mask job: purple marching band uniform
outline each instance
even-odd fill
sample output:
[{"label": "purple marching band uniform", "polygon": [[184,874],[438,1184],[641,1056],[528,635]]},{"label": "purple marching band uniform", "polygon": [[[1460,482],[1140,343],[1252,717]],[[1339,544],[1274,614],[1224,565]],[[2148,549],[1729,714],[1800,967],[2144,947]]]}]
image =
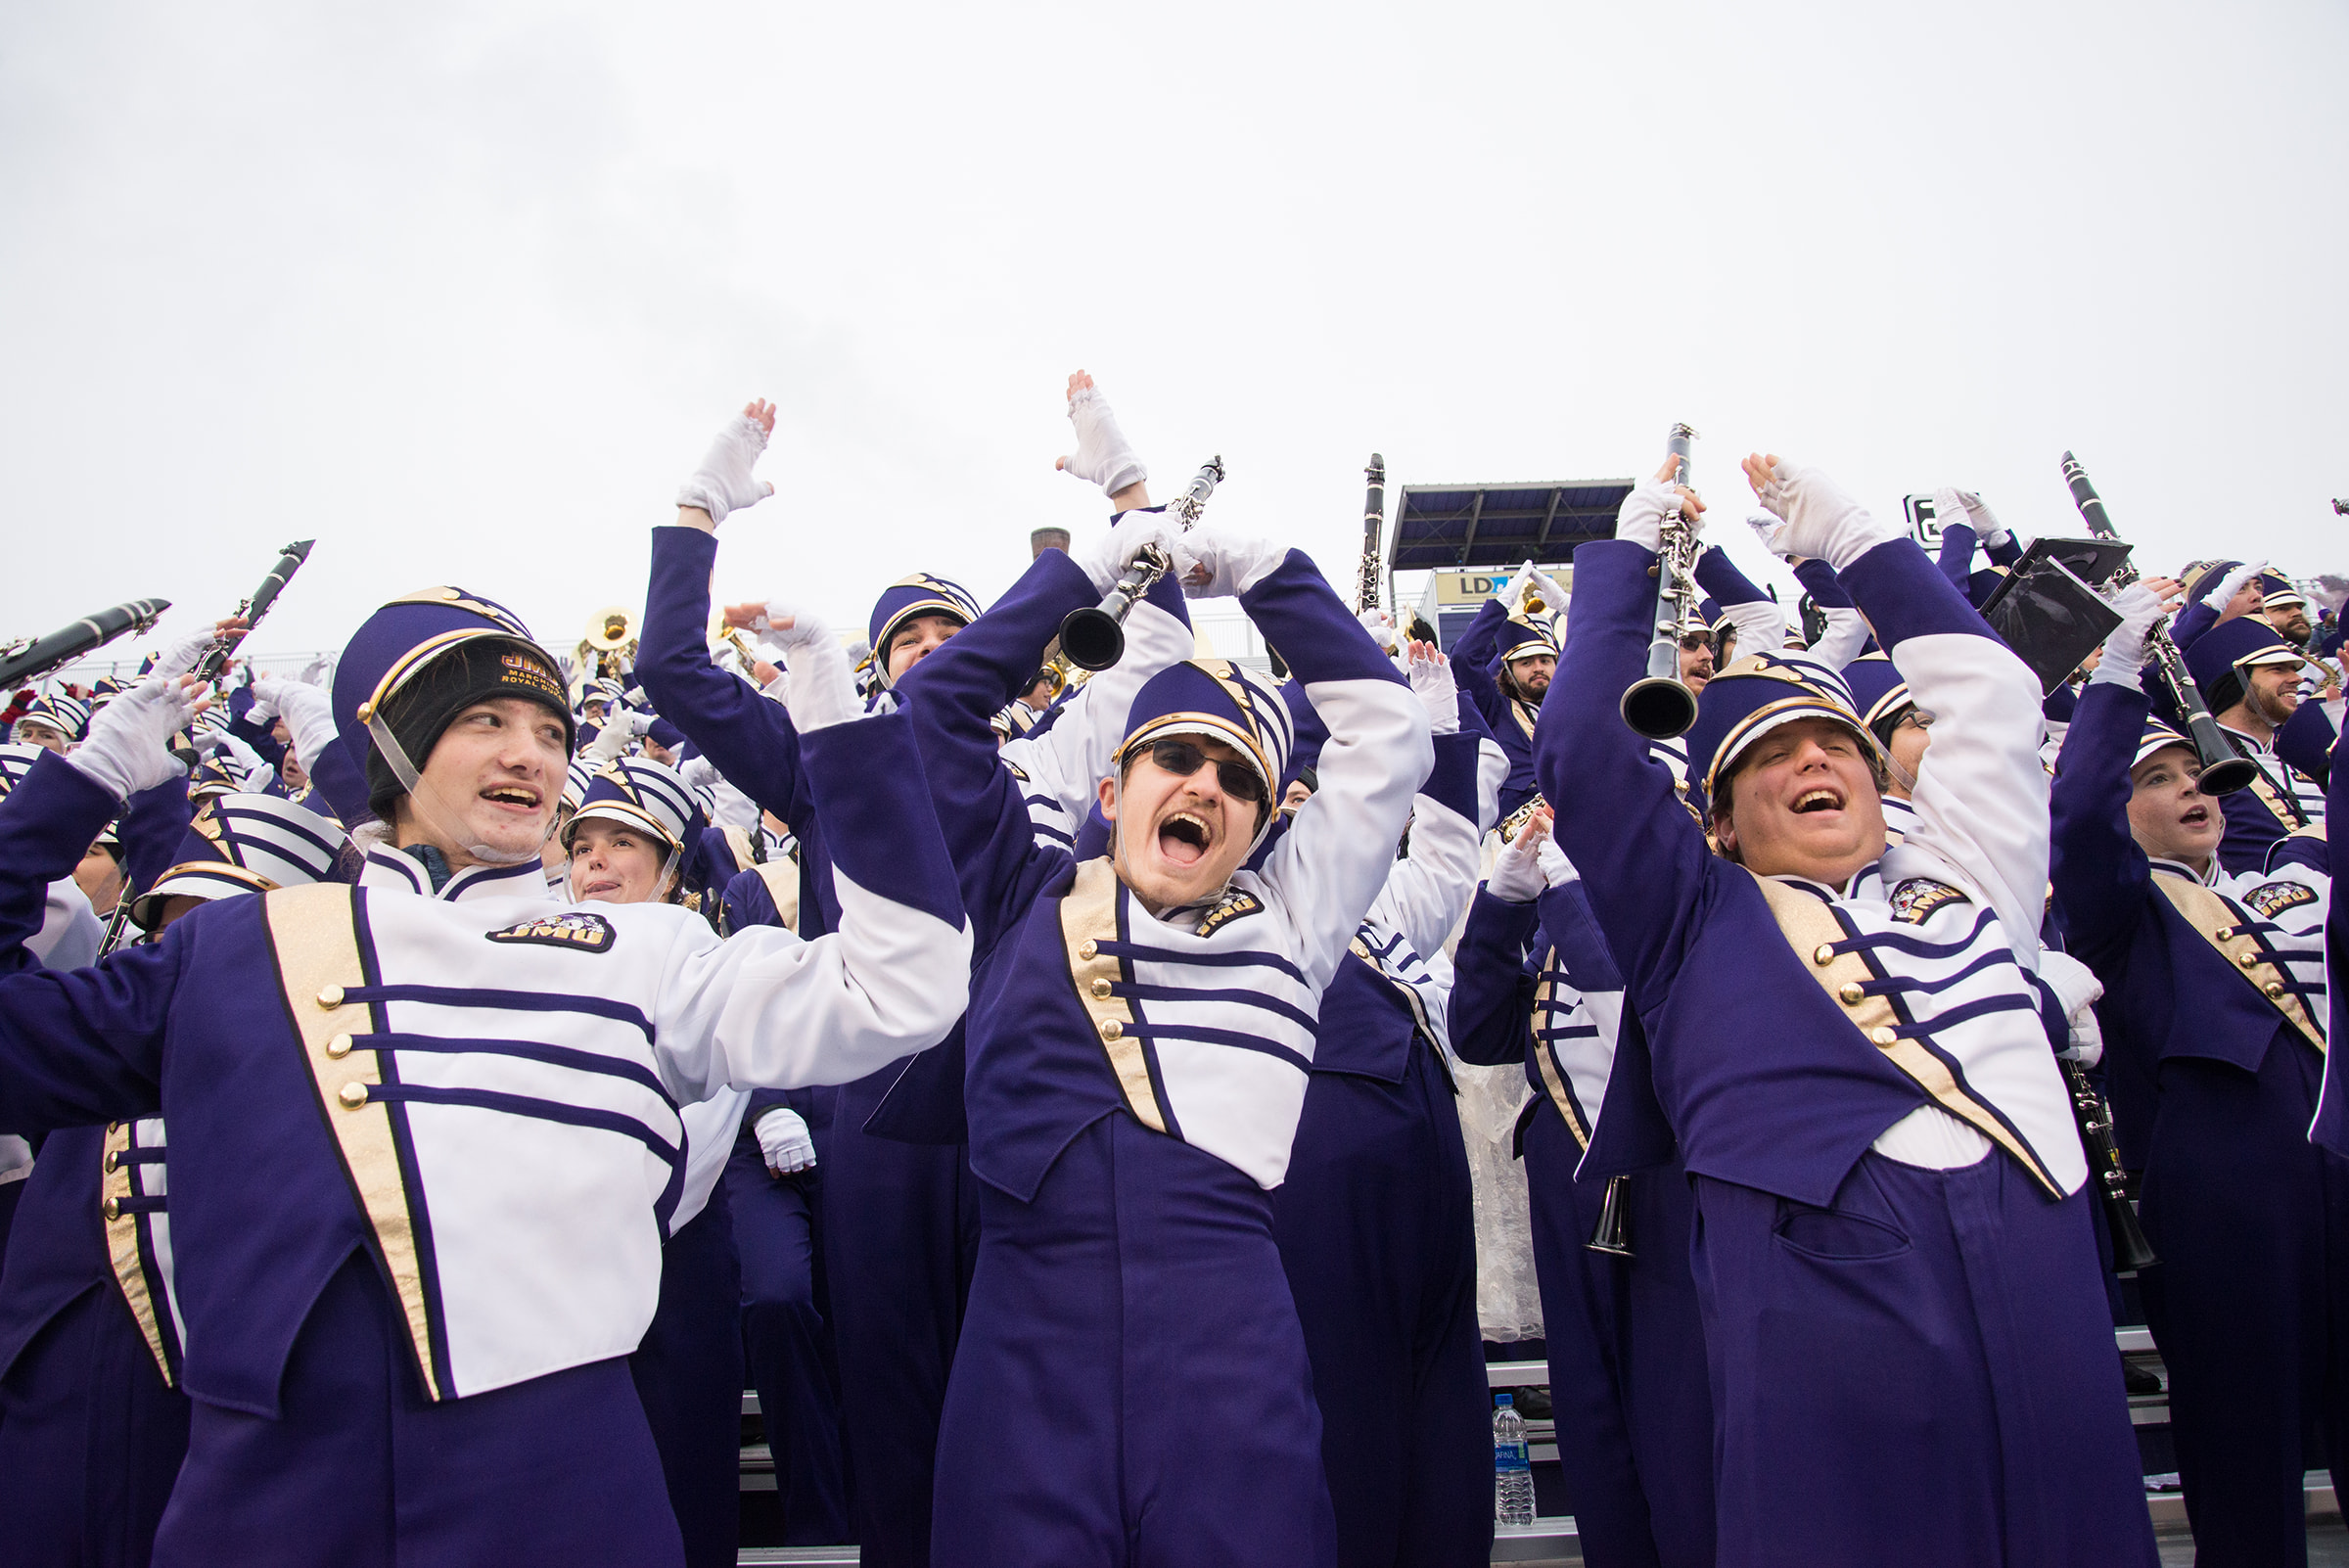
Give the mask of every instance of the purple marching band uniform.
[{"label": "purple marching band uniform", "polygon": [[[1650,1093],[1644,1040],[1623,1008],[1623,982],[1597,929],[1579,880],[1567,879],[1523,903],[1480,889],[1457,947],[1452,1038],[1462,1059],[1485,1066],[1522,1060],[1534,1093],[1520,1126],[1561,1470],[1585,1558],[1593,1564],[1697,1568],[1714,1560],[1713,1430],[1699,1313],[1687,1255],[1692,1207],[1686,1175]],[[1631,1260],[1590,1250],[1608,1179],[1623,1176]]]},{"label": "purple marching band uniform", "polygon": [[[1273,1225],[1312,1364],[1341,1568],[1437,1568],[1489,1562],[1494,1511],[1487,1383],[1477,1315],[1473,1191],[1450,1070],[1445,1060],[1450,986],[1437,970],[1445,942],[1476,887],[1481,834],[1492,825],[1504,761],[1464,691],[1435,744],[1435,765],[1413,805],[1406,857],[1397,860],[1320,999],[1309,1084],[1284,1180],[1272,1193]],[[1310,723],[1302,715],[1288,774],[1297,774]]]},{"label": "purple marching band uniform", "polygon": [[[835,1091],[821,1187],[825,1256],[855,1539],[867,1563],[926,1568],[931,1558],[931,1503],[938,1426],[976,1254],[979,1208],[961,1139],[958,1084],[963,1032],[959,1022],[929,1063],[893,1061]],[[697,529],[653,529],[652,567],[637,672],[652,703],[729,779],[790,827],[800,844],[799,930],[810,936],[832,929],[839,909],[832,884],[831,828],[808,789],[797,734],[784,708],[710,663],[705,639],[716,540]],[[969,623],[979,612],[967,591],[944,579],[916,574],[883,592],[869,624],[877,669],[885,667],[888,635],[911,617],[944,613]],[[1034,731],[1003,750],[1005,760],[1026,757],[1046,772],[1054,742]],[[1113,669],[1082,689],[1131,693],[1136,671]],[[1066,840],[1075,831],[1056,802],[1036,808],[1039,835],[1049,825]],[[1141,645],[1162,614],[1137,606],[1129,622]],[[923,1092],[883,1101],[918,1066]],[[810,1387],[817,1373],[795,1357],[790,1380]],[[793,1240],[789,1222],[743,1238]],[[811,1479],[811,1500],[820,1508],[828,1490],[820,1476]],[[1160,606],[1181,603],[1171,587],[1152,601]],[[1174,620],[1183,652],[1188,650],[1188,625]],[[875,706],[894,709],[895,695],[885,690]]]},{"label": "purple marching band uniform", "polygon": [[[1557,821],[1651,1048],[1653,1084],[1694,1183],[1699,1218],[1691,1252],[1713,1389],[1721,1562],[2149,1564],[2155,1558],[2083,1186],[2088,1173],[2030,971],[2046,871],[2046,779],[2037,758],[2038,685],[1922,554],[1853,509],[1812,525],[1832,538],[1825,554],[1924,705],[1941,716],[1907,840],[1841,889],[1754,875],[1713,853],[1613,701],[1642,670],[1654,604],[1653,552],[1629,538],[1578,550],[1574,629],[1559,686],[1576,697],[1537,734],[1537,770],[1549,793],[1584,806]],[[1790,679],[1754,723],[1791,714],[1857,721],[1825,689]],[[1670,490],[1645,484],[1626,502],[1625,519],[1661,517]],[[1800,474],[1786,481],[1797,524],[1826,485]]]},{"label": "purple marching band uniform", "polygon": [[1542,704],[1501,689],[1497,678],[1511,659],[1532,653],[1555,656],[1558,650],[1548,623],[1512,615],[1499,598],[1489,598],[1454,642],[1451,662],[1458,688],[1468,693],[1509,764],[1499,792],[1499,810],[1505,831],[1513,834],[1514,826],[1539,801],[1533,766],[1533,736]]},{"label": "purple marching band uniform", "polygon": [[[968,941],[903,719],[885,718],[803,739],[842,831],[843,929],[831,943],[716,939],[696,916],[665,904],[551,911],[537,860],[435,875],[429,856],[373,849],[354,888],[327,884],[210,903],[96,971],[0,979],[0,1121],[46,1128],[166,1114],[172,1123],[170,1222],[191,1426],[187,1458],[156,1538],[158,1562],[340,1561],[677,1562],[680,1546],[642,1409],[624,1364],[655,1312],[664,1234],[685,1183],[678,1110],[728,1084],[811,1082],[852,1074],[944,1032],[959,1000],[951,986],[911,986],[892,971]],[[336,707],[354,760],[365,743],[351,697],[382,703],[402,674],[480,638],[504,651],[511,696],[560,692],[550,661],[504,611],[454,590],[433,589],[380,610],[345,652]],[[116,804],[94,778],[62,761],[40,764],[0,808],[0,835],[12,844],[82,844]],[[28,865],[0,885],[1,924],[18,931],[47,867]],[[894,764],[883,781],[862,776],[877,754]]]},{"label": "purple marching band uniform", "polygon": [[2092,680],[2077,709],[2053,789],[2053,883],[2068,947],[2102,979],[2107,1073],[2125,1163],[2142,1174],[2142,1222],[2161,1262],[2139,1274],[2148,1319],[2167,1367],[2179,1469],[2203,1568],[2306,1561],[2303,1432],[2319,1432],[2340,1481],[2349,1478],[2349,1397],[2344,1320],[2349,1314],[2349,1162],[2318,1114],[2329,1016],[2324,948],[2331,905],[2329,876],[2296,865],[2242,873],[2148,858],[2128,826],[2132,766],[2169,746],[2192,754],[2185,736],[2149,720],[2147,700],[2138,687]]},{"label": "purple marching band uniform", "polygon": [[[1316,1004],[1381,885],[1429,756],[1425,713],[1307,558],[1292,550],[1241,577],[1241,605],[1286,655],[1332,737],[1321,757],[1320,785],[1258,872],[1242,871],[1215,902],[1149,915],[1103,858],[1084,862],[1036,839],[1018,780],[998,763],[989,718],[1030,673],[1063,616],[1102,590],[1068,557],[1046,551],[997,606],[917,666],[904,683],[969,898],[982,961],[973,983],[965,1096],[983,1210],[980,1256],[940,1438],[935,1559],[940,1565],[1131,1561],[1331,1564],[1335,1545],[1310,1361],[1273,1235],[1270,1191],[1283,1179],[1311,1068]],[[1089,716],[1117,753],[1158,737],[1208,733],[1237,748],[1271,788],[1290,741],[1288,712],[1262,678],[1221,660],[1175,664],[1145,683],[1125,718],[1105,710]]]}]

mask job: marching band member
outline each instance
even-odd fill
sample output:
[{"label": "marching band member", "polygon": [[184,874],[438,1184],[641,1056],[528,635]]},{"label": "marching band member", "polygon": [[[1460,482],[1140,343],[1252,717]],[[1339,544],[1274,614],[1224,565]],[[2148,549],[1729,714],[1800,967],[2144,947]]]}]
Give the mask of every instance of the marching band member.
[{"label": "marching band member", "polygon": [[[1594,1564],[1696,1568],[1715,1561],[1712,1428],[1698,1303],[1687,1260],[1692,1212],[1686,1174],[1646,1089],[1647,1062],[1637,1022],[1624,1012],[1622,978],[1598,932],[1577,875],[1551,841],[1552,815],[1537,811],[1497,857],[1492,876],[1475,897],[1455,955],[1453,1038],[1462,1059],[1487,1066],[1522,1060],[1534,1095],[1519,1126],[1559,1456],[1586,1559]],[[1607,1256],[1591,1247],[1612,1178],[1619,1176],[1633,1257]]]},{"label": "marching band member", "polygon": [[1532,761],[1534,728],[1556,669],[1558,646],[1549,621],[1520,612],[1529,592],[1538,591],[1551,614],[1568,603],[1565,591],[1529,560],[1497,596],[1490,597],[1454,641],[1450,660],[1458,686],[1468,692],[1510,765],[1498,798],[1502,822],[1512,823],[1537,798]]},{"label": "marching band member", "polygon": [[[1888,851],[1872,746],[1850,708],[1791,669],[1714,752],[1704,786],[1719,855],[1616,712],[1616,695],[1639,677],[1655,616],[1654,557],[1678,461],[1627,499],[1615,538],[1578,550],[1575,629],[1558,688],[1572,694],[1535,737],[1543,793],[1585,806],[1556,822],[1652,1050],[1654,1085],[1693,1178],[1699,1224],[1692,1256],[1714,1391],[1719,1548],[1722,1562],[2152,1564],[2155,1556],[2083,1189],[2088,1172],[2032,971],[2047,872],[2046,776],[2038,761],[2038,684],[1910,540],[1872,520],[1819,473],[1753,456],[1746,471],[1794,553],[1827,559],[1941,729],[1918,776],[1915,829]],[[1683,488],[1676,496],[1693,527],[1703,504]]]},{"label": "marching band member", "polygon": [[[641,1339],[658,1296],[659,1246],[684,1183],[677,1105],[741,1085],[851,1078],[945,1033],[963,996],[938,955],[962,953],[969,938],[903,719],[859,719],[845,666],[810,659],[789,683],[807,769],[833,816],[841,928],[815,944],[759,932],[720,942],[697,916],[657,903],[549,912],[538,861],[572,738],[559,667],[500,606],[445,586],[395,599],[367,620],[342,655],[333,703],[380,823],[356,885],[294,889],[205,906],[98,970],[0,978],[0,1126],[58,1127],[164,1113],[172,1124],[172,1231],[192,1418],[188,1456],[158,1535],[158,1554],[273,1561],[297,1542],[303,1559],[678,1562],[680,1541],[624,1356]],[[162,743],[197,712],[186,682],[152,681],[116,698],[70,760],[44,759],[0,807],[0,834],[20,843],[84,843],[123,796],[177,771]],[[20,929],[46,868],[20,853],[0,897]]]},{"label": "marching band member", "polygon": [[15,743],[33,746],[62,755],[84,737],[90,716],[90,708],[87,703],[63,690],[42,695],[34,700],[15,721],[8,738]]},{"label": "marching band member", "polygon": [[[2142,1172],[2142,1222],[2160,1263],[2138,1273],[2149,1322],[2166,1365],[2178,1461],[2200,1564],[2304,1562],[2303,1430],[2317,1428],[2349,1482],[2349,1398],[2337,1350],[2349,1201],[2349,1163],[2308,1138],[2321,1091],[2328,1020],[2324,945],[2330,878],[2299,867],[2229,873],[2220,862],[2229,820],[2194,785],[2201,764],[2188,737],[2152,719],[2140,682],[2147,632],[2162,617],[2161,601],[2142,584],[2122,589],[2114,604],[2122,614],[2073,717],[2053,790],[2053,885],[2067,948],[2102,979],[2106,1067],[2126,1164]],[[2214,628],[2197,649],[2238,624],[2267,628],[2250,618]]]},{"label": "marching band member", "polygon": [[[1430,763],[1427,718],[1400,676],[1304,555],[1199,530],[1169,538],[1158,516],[1131,511],[1083,564],[1048,550],[993,608],[910,673],[904,684],[979,929],[965,1094],[982,1212],[980,1253],[940,1437],[935,1551],[938,1564],[1142,1560],[1330,1564],[1335,1545],[1310,1364],[1274,1239],[1267,1190],[1282,1181],[1310,1071],[1316,1003],[1387,875],[1407,808]],[[1299,809],[1259,872],[1239,868],[1270,832],[1291,724],[1281,697],[1254,672],[1218,659],[1175,664],[1145,682],[1124,716],[1098,710],[1089,718],[1119,735],[1095,798],[1112,826],[1112,853],[1085,863],[1036,839],[1019,782],[1000,767],[990,721],[1070,610],[1097,601],[1139,548],[1169,547],[1188,591],[1232,594],[1285,654],[1332,737],[1320,756],[1320,792]]]},{"label": "marching band member", "polygon": [[[1322,1448],[1343,1568],[1433,1568],[1490,1561],[1493,1519],[1488,1393],[1477,1314],[1473,1189],[1446,1053],[1449,986],[1441,950],[1475,891],[1482,839],[1495,820],[1505,761],[1436,647],[1413,641],[1405,648],[1407,678],[1429,713],[1436,763],[1414,802],[1405,844],[1319,1001],[1308,1087],[1283,1183],[1271,1191],[1273,1230],[1302,1326],[1322,1424]],[[1301,692],[1289,687],[1302,754],[1312,714]]]},{"label": "marching band member", "polygon": [[2307,661],[2259,617],[2247,615],[2222,621],[2198,637],[2186,652],[2187,666],[2235,754],[2253,761],[2259,771],[2248,786],[2220,798],[2227,830],[2219,856],[2230,872],[2259,871],[2277,840],[2323,823],[2326,815],[2323,786],[2280,756],[2288,736],[2306,730],[2319,751],[2328,750],[2330,724],[2319,704],[2302,704],[2297,683]]}]

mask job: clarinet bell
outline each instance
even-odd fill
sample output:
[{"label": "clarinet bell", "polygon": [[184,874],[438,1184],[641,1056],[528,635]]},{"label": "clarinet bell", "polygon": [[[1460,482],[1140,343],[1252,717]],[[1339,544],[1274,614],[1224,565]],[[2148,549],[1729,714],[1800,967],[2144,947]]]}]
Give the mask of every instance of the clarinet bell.
[{"label": "clarinet bell", "polygon": [[2107,1186],[2105,1210],[2113,1252],[2113,1268],[2116,1273],[2126,1273],[2154,1266],[2160,1261],[2143,1232],[2133,1206],[2125,1196]]},{"label": "clarinet bell", "polygon": [[2258,775],[2258,764],[2249,759],[2230,756],[2206,761],[2197,777],[2195,786],[2198,793],[2208,796],[2225,796],[2248,787]]},{"label": "clarinet bell", "polygon": [[1601,1210],[1591,1237],[1587,1244],[1588,1250],[1630,1260],[1634,1255],[1628,1234],[1624,1186],[1627,1178],[1621,1175],[1609,1178],[1603,1191]]},{"label": "clarinet bell", "polygon": [[1624,693],[1619,706],[1626,724],[1636,733],[1650,740],[1672,739],[1684,733],[1694,724],[1697,713],[1697,697],[1686,684],[1672,676],[1649,676],[1634,683]]},{"label": "clarinet bell", "polygon": [[1122,658],[1126,640],[1121,619],[1103,607],[1089,606],[1071,611],[1061,624],[1059,634],[1061,650],[1071,664],[1087,670],[1097,671],[1111,668]]}]

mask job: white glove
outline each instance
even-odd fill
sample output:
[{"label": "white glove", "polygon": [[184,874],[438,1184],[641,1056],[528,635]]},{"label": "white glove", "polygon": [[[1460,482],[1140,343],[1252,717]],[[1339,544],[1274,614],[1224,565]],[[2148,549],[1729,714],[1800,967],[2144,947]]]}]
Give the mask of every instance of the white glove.
[{"label": "white glove", "polygon": [[2137,688],[2146,657],[2146,641],[2152,629],[2162,622],[2165,614],[2158,596],[2141,582],[2134,582],[2108,596],[2108,604],[2123,618],[2104,642],[2102,656],[2089,682]]},{"label": "white glove", "polygon": [[1963,515],[1982,543],[1987,546],[2004,546],[2012,535],[1983,502],[1978,494],[1968,490],[1954,488],[1936,492],[1936,516],[1948,517],[1941,507],[1939,498],[1945,493],[1953,497],[1961,508]]},{"label": "white glove", "polygon": [[294,753],[305,767],[311,767],[340,740],[329,692],[316,685],[278,674],[260,676],[253,685],[257,699],[268,700],[286,723]]},{"label": "white glove", "polygon": [[158,656],[150,674],[167,677],[192,672],[215,640],[215,632],[207,626],[203,630],[189,633],[166,647]]},{"label": "white glove", "polygon": [[1497,853],[1486,887],[1494,897],[1510,902],[1523,903],[1532,901],[1549,885],[1539,853],[1550,834],[1549,823],[1537,813]]},{"label": "white glove", "polygon": [[1875,546],[1906,536],[1903,530],[1879,522],[1820,471],[1780,459],[1758,496],[1764,509],[1785,520],[1787,527],[1779,538],[1779,548],[1794,555],[1823,559],[1839,573]]},{"label": "white glove", "polygon": [[1169,545],[1170,526],[1164,513],[1140,510],[1126,512],[1112,528],[1101,533],[1089,535],[1072,557],[1086,573],[1097,593],[1107,594],[1145,546],[1155,544],[1173,560],[1174,552]]},{"label": "white glove", "polygon": [[168,750],[172,737],[192,723],[201,691],[175,677],[149,676],[115,697],[92,719],[87,737],[66,760],[117,798],[123,798],[186,775],[186,765]]},{"label": "white glove", "polygon": [[778,603],[768,605],[769,634],[786,652],[783,698],[795,727],[804,733],[864,717],[863,704],[858,697],[846,649],[819,618],[807,612],[795,612]]},{"label": "white glove", "polygon": [[1780,540],[1787,527],[1780,519],[1769,512],[1757,509],[1748,512],[1745,521],[1767,551],[1782,559],[1787,559],[1789,554],[1780,548]]},{"label": "white glove", "polygon": [[1619,510],[1615,536],[1619,539],[1630,539],[1652,551],[1660,550],[1662,522],[1679,501],[1678,488],[1673,483],[1650,480],[1635,486],[1626,497]]},{"label": "white glove", "polygon": [[2228,574],[2201,601],[2208,608],[2223,615],[2232,599],[2255,577],[2266,570],[2266,561],[2244,563]]},{"label": "white glove", "polygon": [[1288,548],[1266,540],[1239,535],[1213,526],[1204,524],[1171,537],[1185,595],[1194,598],[1237,596],[1249,591],[1287,559]]},{"label": "white glove", "polygon": [[1358,621],[1383,652],[1393,656],[1401,646],[1393,616],[1385,610],[1374,608],[1358,613]]},{"label": "white glove", "polygon": [[2060,1058],[2093,1068],[2100,1061],[2103,1049],[2099,1026],[2092,1004],[2103,994],[2103,985],[2084,963],[2065,952],[2043,948],[2039,956],[2038,975],[2065,1011],[2068,1027],[2068,1044],[2056,1053]]},{"label": "white glove", "polygon": [[1518,613],[1531,586],[1536,569],[1532,561],[1527,559],[1509,579],[1497,596],[1509,615],[1514,616]]},{"label": "white glove", "polygon": [[227,754],[229,761],[226,765],[239,777],[241,788],[248,792],[261,790],[275,777],[275,771],[253,748],[237,737],[223,731],[207,736],[199,749],[204,751]]},{"label": "white glove", "polygon": [[648,731],[651,723],[650,716],[633,710],[621,708],[608,711],[595,739],[584,749],[582,756],[599,769],[623,756],[631,742]]},{"label": "white glove", "polygon": [[257,679],[254,685],[254,699],[249,706],[244,720],[257,727],[266,728],[278,715],[276,704],[259,694]]},{"label": "white glove", "polygon": [[1547,607],[1553,614],[1564,610],[1567,603],[1567,591],[1545,572],[1529,562],[1524,570],[1529,573],[1533,587],[1539,591]]},{"label": "white glove", "polygon": [[697,753],[679,762],[676,769],[689,788],[698,789],[715,786],[721,776],[715,764],[705,755]]},{"label": "white glove", "polygon": [[1557,845],[1553,836],[1544,834],[1537,852],[1541,867],[1547,887],[1552,889],[1559,888],[1580,880],[1580,874]]},{"label": "white glove", "polygon": [[1407,661],[1407,674],[1410,686],[1428,711],[1433,735],[1450,735],[1458,732],[1459,724],[1455,680],[1448,659],[1440,651],[1428,655],[1415,655]]},{"label": "white glove", "polygon": [[773,484],[755,478],[752,469],[768,442],[767,433],[747,414],[737,414],[722,427],[699,466],[677,492],[676,504],[681,507],[697,507],[708,513],[714,523],[721,523],[731,510],[752,505],[773,493]]},{"label": "white glove", "polygon": [[1055,467],[1075,477],[1099,485],[1106,496],[1147,480],[1147,469],[1139,462],[1119,426],[1111,406],[1095,386],[1080,388],[1069,399],[1068,414],[1078,436],[1078,452],[1058,459]]},{"label": "white glove", "polygon": [[816,1157],[809,1129],[802,1117],[788,1108],[777,1106],[763,1113],[757,1124],[756,1131],[769,1175],[780,1176],[815,1167]]}]

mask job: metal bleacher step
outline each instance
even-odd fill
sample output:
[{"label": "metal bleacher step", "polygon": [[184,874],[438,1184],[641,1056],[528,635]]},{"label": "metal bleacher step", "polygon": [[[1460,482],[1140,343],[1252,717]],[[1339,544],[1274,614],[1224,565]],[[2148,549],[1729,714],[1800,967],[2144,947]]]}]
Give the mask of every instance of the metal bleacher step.
[{"label": "metal bleacher step", "polygon": [[[1529,1526],[1497,1526],[1491,1562],[1526,1568],[1582,1563],[1583,1559],[1576,1524],[1571,1516],[1542,1516]],[[809,1547],[743,1547],[737,1559],[740,1565],[845,1565],[859,1561],[855,1546],[813,1546]],[[1547,1385],[1549,1372],[1545,1360],[1492,1361],[1487,1367],[1489,1388],[1497,1389]],[[775,1491],[773,1454],[764,1443],[754,1443],[742,1449],[741,1488],[745,1493]],[[2167,1537],[2187,1529],[2184,1501],[2178,1491],[2147,1491],[2147,1505],[2155,1528]],[[2115,1329],[2116,1349],[2140,1366],[2165,1376],[2148,1329],[2133,1327]],[[2326,1471],[2309,1471],[2305,1479],[2306,1509],[2311,1520],[2339,1515],[2341,1507]],[[2166,1393],[2131,1396],[2131,1420],[2138,1427],[2161,1427],[2170,1421]],[[1555,1427],[1549,1419],[1526,1420],[1529,1452],[1536,1464],[1556,1462]],[[745,1417],[760,1413],[756,1393],[745,1391],[741,1407]]]}]

